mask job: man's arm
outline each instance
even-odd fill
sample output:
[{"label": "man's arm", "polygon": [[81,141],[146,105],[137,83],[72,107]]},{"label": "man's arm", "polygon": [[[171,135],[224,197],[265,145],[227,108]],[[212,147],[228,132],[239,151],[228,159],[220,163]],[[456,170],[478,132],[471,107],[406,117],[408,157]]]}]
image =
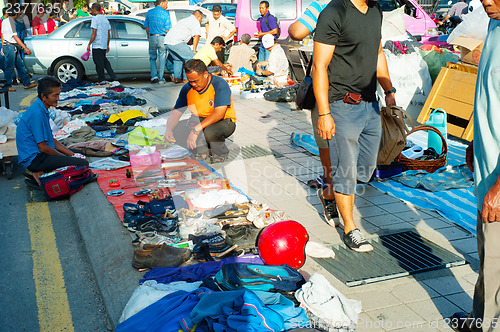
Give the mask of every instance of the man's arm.
[{"label": "man's arm", "polygon": [[107,45],[107,49],[106,53],[109,53],[110,49],[109,47],[110,39],[110,35],[111,37],[110,32],[111,31],[109,28],[108,32]]},{"label": "man's arm", "polygon": [[69,156],[73,156],[74,153],[69,149],[60,143],[58,140],[54,139],[54,143],[56,148],[56,150],[65,155]]},{"label": "man's arm", "polygon": [[[13,37],[18,45],[20,45],[23,49],[25,53],[25,54],[30,55],[32,54],[31,50],[25,45],[17,35],[14,35]],[[2,38],[2,44],[3,42],[3,36]]]},{"label": "man's arm", "polygon": [[[206,39],[208,39],[209,30],[209,26],[208,19],[206,23],[205,22],[206,35]],[[209,43],[211,42],[207,40],[208,44]]]},{"label": "man's arm", "polygon": [[[389,91],[393,89],[392,83],[390,78],[389,73],[387,62],[385,55],[383,51],[382,44],[380,44],[379,48],[377,64],[377,80],[381,86],[384,91]],[[391,93],[385,96],[385,102],[387,107],[392,105],[396,105],[395,97],[395,93]]]},{"label": "man's arm", "polygon": [[335,133],[335,124],[333,119],[330,114],[328,98],[329,82],[327,70],[334,52],[336,46],[321,43],[316,41],[314,43],[312,73],[314,93],[319,112],[318,127],[318,132],[323,139],[330,140]]},{"label": "man's arm", "polygon": [[487,223],[489,222],[500,221],[500,175],[496,181],[494,185],[489,189],[484,198],[481,213],[483,220],[483,222]]},{"label": "man's arm", "polygon": [[223,36],[224,41],[226,41],[230,40],[233,35],[234,37],[234,35],[237,31],[236,27],[235,29],[234,29],[230,32],[228,36],[224,37]]},{"label": "man's arm", "polygon": [[[54,142],[56,149],[53,148],[48,145],[46,141],[43,141],[37,144],[40,152],[45,154],[48,155],[63,155],[72,156],[73,154],[70,150],[61,145],[55,138]],[[69,151],[70,153],[68,154],[65,152]]]},{"label": "man's arm", "polygon": [[173,109],[167,120],[165,136],[165,141],[170,142],[175,142],[175,139],[173,133],[174,128],[176,127],[183,113],[183,112],[180,111],[176,109]]},{"label": "man's arm", "polygon": [[149,39],[149,28],[147,27],[145,29],[146,31],[148,41]]},{"label": "man's arm", "polygon": [[212,64],[213,63],[217,66],[218,66],[223,70],[224,70],[230,75],[232,75],[233,74],[231,70],[224,65],[217,57],[216,59],[212,60]]},{"label": "man's arm", "polygon": [[311,33],[307,27],[302,23],[300,21],[296,21],[289,27],[288,31],[290,38],[294,40],[299,41],[303,40],[305,37]]},{"label": "man's arm", "polygon": [[[92,32],[89,43],[87,49],[87,51],[90,51],[91,45],[94,41],[96,37],[97,30],[94,28],[92,28]],[[108,39],[109,41],[109,38]]]},{"label": "man's arm", "polygon": [[278,29],[276,28],[274,29],[273,29],[267,32],[262,32],[260,31],[254,35],[259,38],[260,38],[267,34],[271,34],[276,35],[278,31]]},{"label": "man's arm", "polygon": [[196,35],[194,36],[193,37],[193,52],[196,53],[197,51],[197,47],[199,42],[200,36],[201,35]]},{"label": "man's arm", "polygon": [[194,127],[194,128],[198,134],[192,131],[189,135],[187,139],[187,143],[188,147],[192,149],[196,148],[196,141],[198,137],[201,133],[203,129],[223,119],[227,110],[228,106],[224,106],[214,107],[214,112],[209,115],[201,122]]}]

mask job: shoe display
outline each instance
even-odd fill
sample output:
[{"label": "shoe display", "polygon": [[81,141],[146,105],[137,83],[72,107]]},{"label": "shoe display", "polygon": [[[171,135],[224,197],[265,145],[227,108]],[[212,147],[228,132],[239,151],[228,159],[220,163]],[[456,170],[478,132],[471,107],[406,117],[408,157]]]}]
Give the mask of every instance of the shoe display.
[{"label": "shoe display", "polygon": [[368,242],[366,240],[363,234],[360,230],[356,228],[343,236],[343,242],[351,249],[358,252],[365,252],[372,251],[373,249],[372,245]]},{"label": "shoe display", "polygon": [[324,199],[323,194],[323,190],[324,189],[320,188],[317,191],[317,195],[323,206],[325,218],[328,224],[334,227],[338,227],[340,223],[339,216],[335,200],[330,200]]},{"label": "shoe display", "polygon": [[145,250],[151,250],[155,248],[160,250],[166,254],[166,255],[173,256],[178,256],[182,258],[184,262],[190,259],[191,257],[191,252],[189,249],[183,248],[179,248],[171,246],[167,244],[156,245],[150,244],[144,244],[142,249]]},{"label": "shoe display", "polygon": [[161,248],[155,247],[149,250],[137,249],[134,252],[132,267],[139,269],[157,267],[178,267],[184,262],[181,256],[173,256],[169,255],[164,251]]}]

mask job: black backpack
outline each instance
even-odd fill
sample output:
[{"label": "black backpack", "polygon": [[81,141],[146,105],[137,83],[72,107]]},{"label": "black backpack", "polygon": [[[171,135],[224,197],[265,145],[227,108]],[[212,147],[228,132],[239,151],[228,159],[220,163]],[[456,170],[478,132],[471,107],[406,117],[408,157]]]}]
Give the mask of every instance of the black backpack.
[{"label": "black backpack", "polygon": [[[275,39],[279,39],[281,31],[280,22],[278,18],[276,16],[269,14],[266,18],[265,23],[268,29],[271,30],[269,26],[269,25],[268,21],[270,16],[273,16],[275,18],[277,27],[277,33]],[[262,17],[261,19],[261,25],[262,23]]]}]

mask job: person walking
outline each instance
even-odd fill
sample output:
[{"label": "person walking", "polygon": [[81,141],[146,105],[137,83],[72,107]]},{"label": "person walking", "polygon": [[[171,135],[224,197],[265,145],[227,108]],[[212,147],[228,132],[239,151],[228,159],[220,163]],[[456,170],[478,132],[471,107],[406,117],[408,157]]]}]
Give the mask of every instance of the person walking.
[{"label": "person walking", "polygon": [[[322,138],[328,140],[330,152],[334,198],[344,222],[343,242],[351,249],[360,252],[370,251],[374,249],[354,223],[353,212],[357,179],[368,183],[375,169],[382,132],[379,106],[376,95],[377,80],[385,92],[385,102],[388,106],[395,105],[395,90],[392,85],[381,43],[382,10],[375,1],[365,0],[332,0],[319,15],[314,41],[313,56],[313,87],[318,109],[318,131]],[[320,200],[328,199],[319,188],[318,193]]]},{"label": "person walking", "polygon": [[500,133],[497,128],[500,121],[500,78],[497,71],[500,66],[500,0],[481,0],[484,9],[489,18],[488,32],[481,55],[478,68],[474,104],[474,128],[473,139],[466,151],[466,163],[474,174],[474,182],[478,208],[476,230],[477,244],[479,260],[478,278],[475,287],[473,298],[472,310],[470,314],[460,313],[455,313],[450,320],[451,327],[456,331],[499,331],[500,305],[500,200],[500,165],[498,161],[500,157]]},{"label": "person walking", "polygon": [[[144,22],[149,42],[149,56],[151,75],[151,82],[154,83],[165,84],[164,74],[166,62],[166,51],[164,41],[166,35],[171,28],[170,14],[167,10],[168,4],[168,0],[156,0],[156,7],[148,11]],[[159,71],[156,62],[158,58]]]},{"label": "person walking", "polygon": [[[269,1],[261,1],[259,5],[259,9],[261,16],[258,21],[258,25],[257,26],[258,32],[254,34],[255,37],[260,38],[267,34],[271,34],[277,40],[278,28],[278,24],[275,16],[271,15],[269,11]],[[261,43],[259,50],[258,58],[259,62],[268,60],[270,53]]]},{"label": "person walking", "polygon": [[93,16],[91,22],[91,26],[92,32],[88,46],[86,51],[90,51],[92,46],[92,56],[95,64],[99,82],[105,81],[105,77],[104,68],[107,71],[112,82],[117,79],[111,65],[106,56],[110,49],[109,48],[111,26],[108,20],[104,15],[100,14],[101,10],[101,7],[99,3],[93,3],[91,9],[91,13]]},{"label": "person walking", "polygon": [[[184,62],[190,60],[197,51],[198,42],[201,35],[201,27],[200,25],[203,18],[203,13],[199,10],[195,10],[192,15],[177,22],[178,23],[171,28],[165,37],[164,41],[166,49],[173,60],[173,69],[174,83],[183,83],[187,82],[183,67]],[[192,51],[188,44],[192,38]]]},{"label": "person walking", "polygon": [[5,67],[5,76],[6,83],[3,87],[8,87],[11,92],[17,91],[12,86],[15,74],[14,70],[15,68],[26,90],[37,86],[37,83],[31,83],[21,56],[21,48],[25,54],[30,55],[31,51],[20,39],[17,34],[16,25],[16,21],[19,15],[20,14],[12,10],[8,11],[9,17],[2,21],[2,50],[4,55]]},{"label": "person walking", "polygon": [[[207,43],[212,43],[213,39],[218,36],[222,37],[224,41],[224,46],[221,50],[216,52],[219,60],[224,64],[225,58],[224,60],[225,49],[225,44],[237,31],[233,24],[225,17],[222,14],[222,9],[220,5],[214,5],[212,8],[212,15],[207,15],[207,21],[205,25],[206,30],[207,34]],[[226,31],[230,32],[226,35],[224,34]]]}]

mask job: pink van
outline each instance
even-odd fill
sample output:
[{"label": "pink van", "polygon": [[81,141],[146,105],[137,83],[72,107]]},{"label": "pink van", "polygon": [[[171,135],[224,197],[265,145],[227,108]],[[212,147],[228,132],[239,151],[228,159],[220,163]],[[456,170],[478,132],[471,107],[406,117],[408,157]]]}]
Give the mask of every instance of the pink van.
[{"label": "pink van", "polygon": [[[429,29],[435,29],[436,25],[429,16],[415,0],[377,0],[383,11],[389,12],[405,5],[405,20],[407,31],[423,42],[433,36],[429,35]],[[302,15],[306,8],[312,1],[310,0],[268,0],[270,5],[269,12],[280,20],[281,32],[280,39],[288,38],[288,27]],[[238,41],[243,33],[248,33],[252,38],[257,29],[257,21],[260,16],[259,8],[260,0],[238,0],[238,2],[235,19],[235,25],[238,30],[237,37]]]}]

